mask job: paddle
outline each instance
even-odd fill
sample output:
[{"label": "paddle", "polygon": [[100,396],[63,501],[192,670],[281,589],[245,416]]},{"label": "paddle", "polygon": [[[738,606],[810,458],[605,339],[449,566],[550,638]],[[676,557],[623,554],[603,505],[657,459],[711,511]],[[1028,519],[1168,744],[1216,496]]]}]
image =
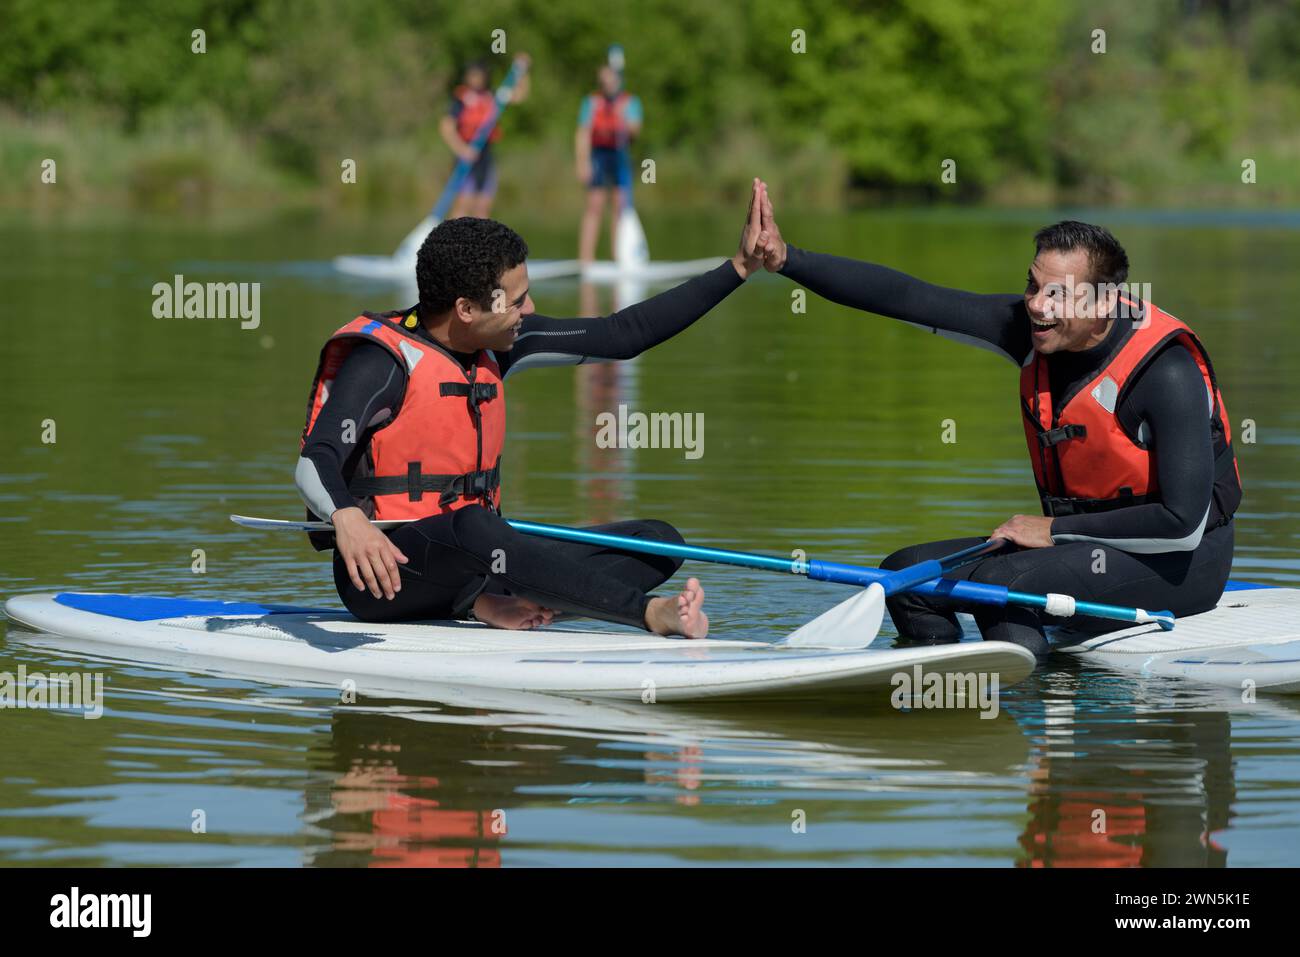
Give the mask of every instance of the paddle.
[{"label": "paddle", "polygon": [[[393,254],[394,258],[414,260],[421,244],[430,231],[439,224],[446,215],[473,165],[472,161],[459,159],[440,197],[428,215],[407,236],[399,245]],[[527,60],[516,57],[507,75],[494,93],[496,108],[477,130],[470,145],[479,155],[512,98],[515,87],[528,68]]]},{"label": "paddle", "polygon": [[884,614],[886,597],[907,590],[1002,549],[1010,543],[1003,539],[993,539],[940,558],[926,561],[891,572],[885,572],[856,596],[835,606],[784,639],[782,645],[857,648],[868,646],[878,633]]},{"label": "paddle", "polygon": [[[780,644],[804,647],[862,648],[868,645],[876,636],[883,620],[886,597],[909,589],[1004,548],[1009,543],[1003,539],[995,539],[975,545],[938,559],[929,560],[892,572],[873,569],[859,569],[877,574],[861,593],[835,606],[786,637]],[[597,544],[619,542],[615,547],[637,550],[627,541],[644,545],[672,543],[651,543],[646,540],[528,522],[510,521],[512,527],[527,534]],[[712,549],[696,550],[691,546],[675,546],[694,551],[694,555],[679,553],[681,557],[701,558],[700,551],[708,551],[711,557],[704,560],[794,571],[794,563],[784,563],[790,567],[776,568],[767,557]],[[805,573],[811,578],[818,578],[811,571],[813,563]],[[839,577],[825,577],[818,580],[839,581]]]},{"label": "paddle", "polygon": [[[513,528],[529,534],[614,547],[637,552],[804,575],[810,579],[865,587],[888,577],[890,572],[873,568],[823,561],[805,561],[727,550],[656,541],[529,522],[509,521]],[[1040,595],[1009,590],[1006,586],[938,578],[913,585],[908,589],[918,594],[939,596],[962,602],[995,606],[1015,605],[1039,609],[1054,617],[1070,617],[1076,614],[1142,624],[1156,623],[1165,631],[1174,629],[1174,615],[1169,611],[1151,612],[1137,608],[1081,601],[1064,594]]]},{"label": "paddle", "polygon": [[[559,526],[513,520],[508,523],[522,533],[623,549],[628,551],[767,570],[805,576],[810,579],[866,587],[888,577],[891,573],[883,570],[831,562],[807,561],[737,551],[651,540]],[[1002,607],[1008,604],[1035,608],[1055,617],[1070,617],[1076,614],[1141,624],[1154,623],[1166,631],[1174,628],[1174,616],[1169,611],[1149,612],[1142,609],[1081,601],[1064,594],[1040,595],[1009,590],[1006,586],[938,578],[914,585],[909,589],[917,594],[946,597],[954,601]],[[231,521],[246,527],[271,530],[331,531],[333,527],[329,522],[298,522],[231,515]],[[866,599],[861,595],[849,600],[855,606],[845,611],[862,610]],[[398,527],[404,521],[375,522],[381,528]],[[799,629],[813,629],[824,616]]]},{"label": "paddle", "polygon": [[929,560],[887,573],[877,581],[886,596],[909,590],[930,580],[939,578],[946,573],[980,558],[990,555],[1005,548],[1011,544],[1008,540],[999,538],[986,541],[941,558]]},{"label": "paddle", "polygon": [[[642,225],[634,207],[631,180],[618,188],[621,205],[615,229],[614,245],[616,254],[615,259],[621,268],[634,269],[649,261],[648,245]],[[625,54],[620,44],[613,44],[608,49],[607,64],[617,72],[622,81],[625,63]],[[621,142],[622,149],[627,149],[630,144]]]}]

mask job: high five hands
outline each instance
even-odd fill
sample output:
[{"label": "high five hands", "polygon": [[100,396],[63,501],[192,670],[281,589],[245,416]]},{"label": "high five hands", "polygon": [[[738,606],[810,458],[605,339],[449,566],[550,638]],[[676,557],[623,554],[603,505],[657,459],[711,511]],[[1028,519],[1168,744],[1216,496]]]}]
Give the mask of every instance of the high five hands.
[{"label": "high five hands", "polygon": [[766,183],[760,180],[761,198],[760,221],[762,235],[766,238],[763,248],[763,266],[770,272],[778,272],[785,266],[787,255],[787,246],[775,221],[773,209]]},{"label": "high five hands", "polygon": [[754,178],[748,212],[740,238],[739,249],[731,261],[742,281],[764,265],[769,236],[762,230],[762,215],[761,211],[764,187],[759,178]]},{"label": "high five hands", "polygon": [[732,262],[742,279],[746,278],[760,267],[776,273],[786,264],[787,247],[774,218],[773,207],[764,181],[754,178],[748,213],[741,235],[740,247]]}]

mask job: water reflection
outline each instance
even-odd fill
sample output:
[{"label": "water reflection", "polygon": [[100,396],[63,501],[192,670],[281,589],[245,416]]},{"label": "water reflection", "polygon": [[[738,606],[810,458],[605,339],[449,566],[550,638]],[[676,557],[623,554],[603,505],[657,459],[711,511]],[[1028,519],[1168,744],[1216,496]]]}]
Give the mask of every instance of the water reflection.
[{"label": "water reflection", "polygon": [[[1244,741],[1300,718],[1300,707],[1281,699],[1241,707],[1230,694],[1070,667],[1053,668],[1004,693],[1003,714],[991,722],[968,712],[895,713],[841,700],[819,707],[636,705],[467,688],[436,690],[431,701],[365,699],[340,707],[333,688],[271,686],[235,676],[169,671],[101,661],[110,678],[106,716],[86,732],[66,721],[57,738],[78,757],[66,787],[36,755],[11,751],[0,815],[0,856],[11,861],[232,863],[297,863],[357,866],[495,866],[519,864],[738,862],[1016,864],[1020,866],[1224,866],[1238,795],[1235,758]],[[60,639],[12,628],[8,652],[34,668],[85,668],[85,646],[73,643],[76,658],[60,655]],[[210,831],[190,834],[190,813],[205,808]],[[1297,763],[1294,742],[1278,739],[1276,756]],[[31,714],[21,721],[58,721],[52,714]]]},{"label": "water reflection", "polygon": [[[1217,838],[1232,825],[1238,795],[1235,777],[1241,738],[1274,725],[1292,726],[1300,715],[1300,705],[1286,698],[1267,698],[1245,705],[1232,690],[1197,686],[1170,679],[1124,677],[1072,664],[1037,677],[1042,696],[1032,699],[1021,697],[1007,707],[1034,743],[1035,756],[1028,775],[1030,822],[1020,840],[1025,855],[1020,866],[1161,867],[1225,866],[1229,853]],[[1298,752],[1288,747],[1293,766]]]}]

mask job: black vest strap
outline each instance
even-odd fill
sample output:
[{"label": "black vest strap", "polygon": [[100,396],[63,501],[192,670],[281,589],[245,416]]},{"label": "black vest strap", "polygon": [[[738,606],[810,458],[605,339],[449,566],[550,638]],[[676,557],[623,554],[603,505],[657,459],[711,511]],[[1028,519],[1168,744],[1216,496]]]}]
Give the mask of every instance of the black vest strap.
[{"label": "black vest strap", "polygon": [[465,396],[469,398],[471,405],[476,406],[482,402],[497,398],[498,389],[496,383],[442,382],[439,386],[439,396]]},{"label": "black vest strap", "polygon": [[1145,504],[1157,499],[1146,495],[1135,495],[1130,487],[1122,487],[1114,499],[1097,499],[1062,497],[1046,495],[1041,496],[1045,514],[1050,517],[1061,517],[1069,515],[1103,512]]},{"label": "black vest strap", "polygon": [[[1130,488],[1120,488],[1119,497],[1112,499],[1089,499],[1049,496],[1040,492],[1045,512],[1050,517],[1102,512],[1158,501],[1158,496],[1134,495]],[[1215,457],[1215,476],[1216,482],[1233,471],[1235,458],[1231,444],[1226,444]],[[1233,518],[1231,514],[1225,513],[1216,498],[1208,528],[1215,528],[1225,524]]]},{"label": "black vest strap", "polygon": [[408,474],[400,476],[372,476],[354,479],[347,487],[354,497],[364,498],[405,493],[410,501],[421,501],[425,492],[440,492],[439,505],[446,505],[462,496],[486,498],[500,486],[500,463],[490,469],[454,475],[429,474],[420,472],[420,462],[408,463]]}]

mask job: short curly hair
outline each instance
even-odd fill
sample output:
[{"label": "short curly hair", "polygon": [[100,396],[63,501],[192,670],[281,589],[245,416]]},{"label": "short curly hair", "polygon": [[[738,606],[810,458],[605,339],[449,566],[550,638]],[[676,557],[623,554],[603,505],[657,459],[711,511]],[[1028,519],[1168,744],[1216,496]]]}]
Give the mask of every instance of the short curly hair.
[{"label": "short curly hair", "polygon": [[459,298],[465,298],[490,309],[493,292],[498,288],[504,272],[524,262],[528,255],[528,246],[521,236],[502,223],[489,219],[463,217],[442,222],[426,237],[417,254],[416,273],[421,309],[431,316],[450,310]]}]

